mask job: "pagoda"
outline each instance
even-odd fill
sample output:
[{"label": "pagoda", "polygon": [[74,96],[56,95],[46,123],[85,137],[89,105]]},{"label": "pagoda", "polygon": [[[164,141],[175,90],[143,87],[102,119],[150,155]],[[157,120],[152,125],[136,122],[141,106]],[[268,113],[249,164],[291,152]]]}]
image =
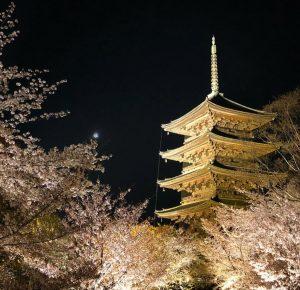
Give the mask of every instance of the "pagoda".
[{"label": "pagoda", "polygon": [[162,188],[172,189],[181,193],[181,204],[175,207],[155,211],[158,217],[172,219],[184,218],[188,216],[200,215],[210,207],[220,202],[239,205],[245,203],[245,197],[239,189],[250,191],[257,188],[266,188],[284,179],[285,175],[280,173],[263,172],[258,159],[280,148],[279,144],[257,142],[255,138],[255,131],[273,120],[276,114],[258,110],[242,105],[225,97],[219,91],[217,57],[215,40],[213,36],[211,50],[211,92],[202,103],[181,117],[161,126],[164,131],[184,136],[183,146],[160,153],[161,158],[168,160],[174,160],[183,164],[182,171],[180,175],[162,180],[158,180],[158,185]]}]

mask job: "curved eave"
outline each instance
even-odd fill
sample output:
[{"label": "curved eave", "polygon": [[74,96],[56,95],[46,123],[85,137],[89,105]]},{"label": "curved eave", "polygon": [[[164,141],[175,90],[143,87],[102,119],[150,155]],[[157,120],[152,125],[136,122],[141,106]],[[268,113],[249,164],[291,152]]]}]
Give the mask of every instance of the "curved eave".
[{"label": "curved eave", "polygon": [[207,115],[208,102],[206,98],[203,102],[187,113],[181,117],[178,118],[170,122],[171,123],[164,124],[161,126],[165,131],[169,132],[173,132],[179,134],[181,134],[187,136],[191,136],[189,132],[183,129],[179,129],[181,128],[186,124],[204,116],[206,113]]},{"label": "curved eave", "polygon": [[282,181],[286,178],[286,174],[282,173],[242,171],[242,168],[224,168],[213,165],[208,165],[199,169],[196,166],[195,170],[170,178],[163,180],[158,181],[158,184],[160,187],[173,189],[179,186],[181,191],[187,184],[195,182],[200,183],[208,179],[220,176],[223,177],[230,177],[234,179],[238,179],[241,181],[243,180],[247,182],[256,182],[263,185],[267,183],[271,182],[275,184]]},{"label": "curved eave", "polygon": [[182,162],[190,162],[186,159],[182,158],[182,154],[190,152],[200,147],[210,146],[209,139],[217,144],[224,144],[228,146],[232,145],[235,146],[240,146],[242,150],[247,151],[253,155],[253,158],[263,156],[277,150],[281,147],[281,143],[272,144],[274,143],[264,143],[241,140],[222,136],[210,132],[202,136],[200,136],[189,142],[180,147],[162,152],[159,153],[163,159],[168,159],[177,161]]},{"label": "curved eave", "polygon": [[220,105],[216,104],[211,101],[208,101],[208,106],[209,104],[210,109],[215,109],[225,113],[226,112],[233,114],[231,115],[245,116],[253,118],[264,118],[271,119],[276,117],[276,113],[272,113],[253,109],[252,108],[253,112],[248,112],[224,107]]},{"label": "curved eave", "polygon": [[228,108],[216,104],[206,99],[199,105],[181,117],[161,126],[166,131],[175,133],[187,136],[191,136],[190,132],[184,129],[185,126],[193,122],[197,119],[203,118],[204,116],[208,114],[208,108],[213,111],[221,113],[228,116],[234,116],[239,117],[245,119],[252,119],[261,120],[261,126],[271,121],[276,117],[276,113],[271,113],[264,111],[256,110],[252,108],[244,106],[231,100],[227,98],[222,97],[227,101],[231,103],[236,105],[242,109],[246,109],[252,112],[247,112],[245,111]]},{"label": "curved eave", "polygon": [[189,142],[180,147],[162,152],[160,152],[160,156],[164,159],[168,159],[172,160],[184,162],[180,156],[181,155],[188,152],[200,147],[209,145],[209,139],[210,133],[206,133],[205,135],[201,136],[200,136]]},{"label": "curved eave", "polygon": [[275,115],[276,117],[276,114],[266,111],[256,109],[243,105],[228,98],[224,97],[224,95],[223,94],[219,95],[225,100],[232,104],[233,104],[243,109],[246,109],[254,112],[257,113],[268,115]]},{"label": "curved eave", "polygon": [[182,183],[194,182],[196,180],[203,179],[207,179],[211,177],[211,175],[210,166],[206,166],[203,168],[197,169],[191,172],[186,173],[173,177],[162,180],[160,180],[157,182],[160,187],[169,188],[171,188]]},{"label": "curved eave", "polygon": [[214,174],[218,174],[219,175],[233,177],[237,179],[238,178],[244,178],[248,181],[255,180],[261,180],[263,179],[271,181],[280,180],[284,179],[287,175],[284,173],[271,172],[263,171],[259,171],[255,172],[251,171],[243,171],[242,172],[240,168],[230,168],[232,169],[222,168],[217,166],[211,165],[211,169]]},{"label": "curved eave", "polygon": [[201,201],[184,205],[181,205],[174,207],[166,209],[160,210],[155,211],[155,213],[158,217],[163,218],[171,219],[175,219],[179,217],[190,216],[199,213],[199,211],[204,210],[215,204],[215,202],[211,200],[203,200]]},{"label": "curved eave", "polygon": [[[213,113],[220,113],[223,117],[225,116],[234,117],[246,120],[255,120],[259,121],[260,125],[261,126],[262,126],[267,123],[270,122],[276,118],[276,113],[272,113],[261,111],[255,110],[252,112],[249,112],[241,111],[221,106],[209,101],[209,107]],[[258,112],[253,112],[255,111],[257,111]]]}]

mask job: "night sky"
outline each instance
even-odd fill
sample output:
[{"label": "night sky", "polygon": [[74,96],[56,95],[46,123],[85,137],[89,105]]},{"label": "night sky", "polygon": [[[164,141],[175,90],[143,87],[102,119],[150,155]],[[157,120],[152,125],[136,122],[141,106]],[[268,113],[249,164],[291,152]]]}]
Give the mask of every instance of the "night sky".
[{"label": "night sky", "polygon": [[[49,80],[67,79],[69,83],[62,87],[58,94],[47,101],[47,111],[70,110],[72,114],[65,119],[38,123],[32,128],[35,135],[42,138],[42,145],[46,148],[54,146],[62,147],[74,143],[87,142],[96,130],[100,136],[101,152],[114,155],[106,164],[106,172],[102,180],[110,184],[114,192],[131,187],[130,201],[140,201],[150,197],[149,213],[153,212],[157,165],[160,136],[160,124],[169,122],[185,113],[200,103],[210,91],[210,51],[211,35],[215,34],[218,51],[219,79],[221,90],[227,97],[249,106],[260,108],[280,94],[299,86],[300,59],[299,22],[300,1],[142,1],[16,0],[16,16],[19,20],[20,37],[7,51],[5,58],[6,64],[29,68],[50,68]],[[169,191],[159,192],[159,208],[176,204],[177,194]],[[160,178],[172,176],[179,172],[179,166],[174,162],[162,163]],[[179,145],[182,141],[180,137],[164,135],[162,150]],[[0,0],[0,10],[4,9],[10,1]]]}]

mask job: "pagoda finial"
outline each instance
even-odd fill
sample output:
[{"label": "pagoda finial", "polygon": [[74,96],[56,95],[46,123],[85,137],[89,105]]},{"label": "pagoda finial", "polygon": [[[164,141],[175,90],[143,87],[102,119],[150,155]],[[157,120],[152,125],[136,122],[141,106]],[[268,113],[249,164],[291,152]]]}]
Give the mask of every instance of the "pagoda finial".
[{"label": "pagoda finial", "polygon": [[215,42],[215,38],[213,35],[212,39],[211,52],[211,92],[208,96],[209,99],[211,99],[215,96],[219,94],[218,74],[217,59],[217,50]]}]

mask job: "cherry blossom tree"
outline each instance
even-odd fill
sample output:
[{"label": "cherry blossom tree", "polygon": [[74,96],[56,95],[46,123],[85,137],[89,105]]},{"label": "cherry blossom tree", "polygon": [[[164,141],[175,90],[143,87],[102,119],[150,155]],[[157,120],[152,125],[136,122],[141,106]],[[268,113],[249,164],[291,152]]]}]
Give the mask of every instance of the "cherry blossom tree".
[{"label": "cherry blossom tree", "polygon": [[[125,215],[125,204],[120,205],[122,198],[118,200],[113,200],[108,196],[109,187],[101,184],[99,180],[93,180],[89,178],[91,171],[97,174],[104,171],[102,162],[108,158],[97,154],[97,143],[93,141],[86,144],[71,145],[62,150],[54,148],[47,152],[39,146],[38,139],[34,138],[29,132],[24,132],[20,129],[23,124],[53,117],[65,117],[65,112],[53,113],[43,113],[42,107],[47,97],[57,92],[58,88],[64,81],[49,84],[43,77],[47,71],[35,70],[27,70],[6,66],[1,59],[0,66],[0,235],[1,272],[3,287],[17,287],[13,284],[24,276],[30,277],[30,284],[34,279],[52,283],[61,283],[77,284],[86,277],[92,277],[98,274],[98,268],[103,261],[100,254],[102,247],[101,241],[103,229],[112,222],[115,211],[122,209]],[[7,10],[0,14],[0,54],[2,55],[6,46],[12,42],[19,33],[14,29],[17,22],[11,18],[15,7],[12,3]],[[131,210],[131,222],[136,223],[135,219],[141,212],[137,209],[134,215]]]},{"label": "cherry blossom tree", "polygon": [[300,226],[299,222],[300,214],[300,208],[298,203],[280,197],[274,193],[269,193],[268,197],[257,196],[249,209],[239,209],[223,206],[216,209],[216,216],[214,221],[210,220],[202,220],[203,226],[208,234],[208,236],[201,245],[204,255],[208,259],[211,270],[215,277],[217,283],[223,289],[296,289],[300,282],[300,262],[299,258],[300,244]]},{"label": "cherry blossom tree", "polygon": [[269,169],[285,171],[289,173],[289,179],[288,186],[284,187],[281,187],[277,194],[282,194],[288,198],[295,201],[300,201],[300,193],[298,189],[300,188],[300,120],[299,116],[300,106],[300,89],[298,88],[278,97],[275,101],[264,107],[265,110],[277,113],[277,117],[274,122],[274,123],[267,127],[265,129],[262,133],[262,138],[272,142],[280,142],[282,145],[276,156],[272,156],[266,159],[265,166]]},{"label": "cherry blossom tree", "polygon": [[[125,200],[126,192],[118,194],[117,198],[111,198],[109,186],[102,184],[100,177],[104,170],[103,162],[110,157],[98,155],[98,144],[94,141],[83,144],[71,145],[61,150],[55,148],[45,151],[39,144],[39,140],[30,133],[22,131],[23,125],[43,119],[66,117],[66,112],[45,113],[43,106],[47,98],[57,92],[59,87],[65,80],[50,84],[45,80],[46,70],[28,70],[6,66],[1,57],[0,64],[0,278],[0,288],[7,289],[149,289],[167,284],[172,278],[182,276],[182,269],[195,259],[191,236],[180,233],[172,226],[153,226],[147,221],[141,221],[141,215],[146,204],[128,205]],[[7,10],[0,14],[0,52],[1,56],[5,49],[20,33],[14,29],[17,23],[13,18],[15,6],[12,2]],[[182,246],[191,242],[191,248]]]},{"label": "cherry blossom tree", "polygon": [[280,158],[277,159],[274,166],[279,167],[283,167],[284,170],[289,170],[293,174],[300,171],[300,156],[299,152],[300,150],[299,146],[300,140],[300,119],[299,115],[300,107],[300,89],[298,88],[280,96],[271,103],[265,106],[264,109],[268,111],[277,113],[277,117],[274,122],[269,125],[263,133],[263,137],[272,142],[281,142]]}]

